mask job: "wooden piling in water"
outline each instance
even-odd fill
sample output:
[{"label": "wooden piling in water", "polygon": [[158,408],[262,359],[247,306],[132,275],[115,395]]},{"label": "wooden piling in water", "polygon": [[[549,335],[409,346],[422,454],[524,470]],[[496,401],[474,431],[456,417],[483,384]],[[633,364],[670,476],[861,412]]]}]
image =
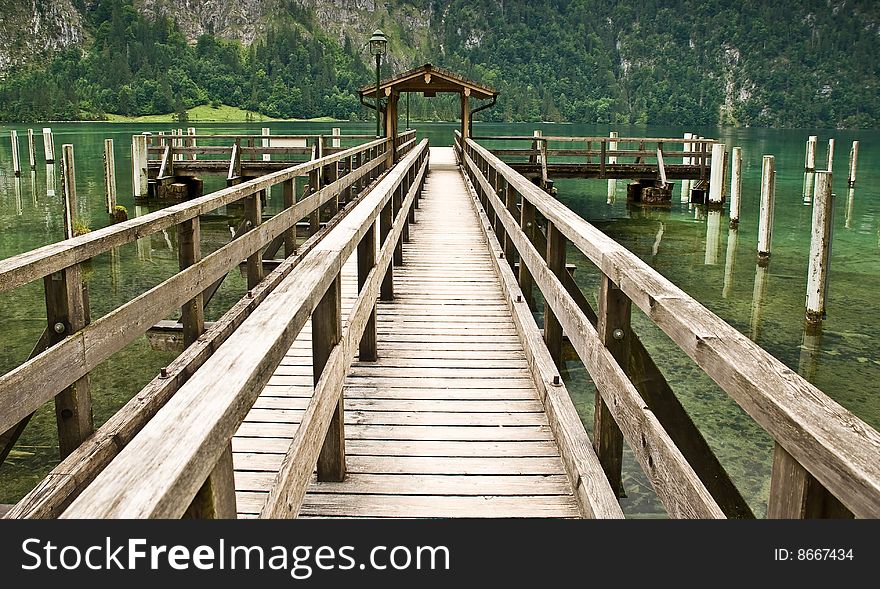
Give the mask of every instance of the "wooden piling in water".
[{"label": "wooden piling in water", "polygon": [[[608,204],[612,204],[615,200],[616,188],[616,179],[611,178],[608,179],[607,200]],[[609,141],[609,151],[616,151],[618,148],[618,143],[616,140],[619,136],[618,132],[612,130],[609,134],[611,141]],[[608,164],[617,164],[617,156],[608,156]]]},{"label": "wooden piling in water", "polygon": [[849,166],[848,187],[852,188],[855,185],[857,164],[859,145],[859,141],[852,141],[852,145],[849,158]]},{"label": "wooden piling in water", "polygon": [[105,139],[104,144],[104,178],[105,192],[107,203],[108,214],[113,215],[117,200],[117,187],[115,173],[115,166],[114,143],[113,139]]},{"label": "wooden piling in water", "polygon": [[826,171],[833,172],[833,164],[835,144],[835,139],[831,138],[828,142],[827,163]]},{"label": "wooden piling in water", "polygon": [[710,182],[708,200],[707,204],[714,206],[720,206],[723,202],[724,169],[725,147],[723,143],[715,143],[712,147],[711,157]]},{"label": "wooden piling in water", "polygon": [[742,178],[742,147],[733,147],[731,154],[731,176],[730,199],[730,227],[735,228],[739,222],[741,202]]},{"label": "wooden piling in water", "polygon": [[28,147],[29,165],[31,170],[36,170],[36,156],[35,149],[34,134],[33,129],[29,128],[28,131]]},{"label": "wooden piling in water", "polygon": [[[690,188],[691,184],[690,180],[681,180],[681,202],[686,203],[690,203]],[[694,137],[693,133],[684,133],[683,151],[687,152],[692,150],[693,145],[690,141]],[[688,156],[682,156],[682,165],[691,165],[692,158]]]},{"label": "wooden piling in water", "polygon": [[806,321],[811,324],[817,324],[824,318],[827,287],[829,256],[831,244],[831,219],[833,206],[832,183],[832,174],[828,172],[817,172],[813,203],[812,229],[807,282],[806,309]]},{"label": "wooden piling in water", "polygon": [[132,136],[132,150],[133,192],[135,198],[142,198],[147,196],[148,192],[148,163],[147,136],[144,134]]},{"label": "wooden piling in water", "polygon": [[341,128],[332,128],[332,135],[333,137],[331,141],[331,146],[334,148],[341,148]]},{"label": "wooden piling in water", "polygon": [[54,164],[55,159],[54,152],[54,142],[51,128],[43,128],[42,132],[44,148],[45,162],[47,164]]},{"label": "wooden piling in water", "polygon": [[[270,134],[270,128],[262,128],[261,132],[264,137],[262,138],[261,143],[262,147],[266,148],[270,147],[270,138],[268,137]],[[262,153],[262,161],[271,161],[271,155],[267,153]]]},{"label": "wooden piling in water", "polygon": [[816,155],[818,138],[817,136],[809,136],[806,146],[805,161],[805,172],[815,172],[815,167]]},{"label": "wooden piling in water", "polygon": [[74,224],[76,219],[77,203],[75,176],[74,149],[72,144],[64,144],[62,147],[62,196],[64,208],[64,220],[65,240],[74,237]]},{"label": "wooden piling in water", "polygon": [[[196,147],[196,139],[195,137],[196,133],[196,129],[193,127],[189,127],[187,130],[187,134],[189,137],[187,144],[190,147]],[[190,159],[194,161],[197,160],[197,154],[192,152]]]},{"label": "wooden piling in water", "polygon": [[771,155],[764,155],[762,165],[762,177],[759,224],[758,241],[758,253],[759,261],[769,258],[771,251],[772,230],[774,213],[775,189],[775,158]]},{"label": "wooden piling in water", "polygon": [[12,156],[13,169],[15,177],[20,177],[21,173],[21,168],[18,136],[16,130],[11,130],[10,133]]}]

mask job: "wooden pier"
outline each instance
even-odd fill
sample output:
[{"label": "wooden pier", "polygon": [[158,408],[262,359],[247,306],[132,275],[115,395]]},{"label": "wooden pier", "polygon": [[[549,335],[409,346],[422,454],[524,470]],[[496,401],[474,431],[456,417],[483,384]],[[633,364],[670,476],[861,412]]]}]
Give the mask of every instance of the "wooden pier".
[{"label": "wooden pier", "polygon": [[[752,518],[753,512],[631,325],[633,306],[665,334],[775,441],[767,514],[771,518],[880,518],[880,434],[552,196],[551,177],[636,178],[649,196],[670,191],[669,179],[715,181],[708,205],[721,206],[724,145],[702,138],[472,137],[471,115],[495,103],[496,91],[429,64],[361,91],[386,117],[386,136],[197,136],[193,129],[156,138],[132,137],[134,196],[138,198],[207,173],[225,174],[228,187],[107,227],[0,261],[0,293],[34,283],[43,285],[47,324],[27,361],[0,377],[0,466],[38,408],[55,404],[61,462],[3,518],[583,517],[621,519],[622,471],[625,444],[671,518]],[[179,272],[101,317],[93,316],[81,265],[95,257],[160,232],[177,231]],[[92,416],[90,373],[123,347],[156,330],[182,341],[182,352],[108,421],[96,429]],[[460,93],[463,121],[451,148],[431,147],[412,130],[396,133],[398,99],[402,92]],[[237,202],[242,219],[230,242],[203,256],[200,217]],[[596,387],[589,435],[562,377],[563,361],[580,361]],[[214,321],[205,322],[205,309],[225,276],[241,267],[248,292]],[[598,293],[584,293],[574,280],[565,253],[575,248],[600,272]],[[262,214],[263,196],[279,186],[285,207],[269,219]],[[308,179],[308,192],[296,194],[299,178]],[[470,99],[488,101],[471,111]]]}]

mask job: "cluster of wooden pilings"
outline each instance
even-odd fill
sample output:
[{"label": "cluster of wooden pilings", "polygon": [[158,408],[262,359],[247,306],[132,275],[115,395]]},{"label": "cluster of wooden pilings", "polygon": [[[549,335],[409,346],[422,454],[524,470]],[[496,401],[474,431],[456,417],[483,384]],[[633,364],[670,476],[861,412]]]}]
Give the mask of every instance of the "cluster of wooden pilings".
[{"label": "cluster of wooden pilings", "polygon": [[[74,237],[77,211],[74,146],[70,144],[62,144],[61,149],[61,177],[64,229],[66,238]],[[116,212],[117,198],[117,189],[115,167],[115,159],[112,139],[105,139],[103,156],[104,184],[108,214],[112,217]],[[43,148],[47,174],[47,192],[49,196],[55,196],[55,165],[56,161],[54,139],[51,127],[42,128]],[[14,177],[19,178],[22,172],[19,140],[17,130],[10,130],[10,136]],[[30,170],[34,173],[36,169],[37,156],[33,129],[28,129],[28,159]],[[118,220],[125,220],[121,216]]]}]

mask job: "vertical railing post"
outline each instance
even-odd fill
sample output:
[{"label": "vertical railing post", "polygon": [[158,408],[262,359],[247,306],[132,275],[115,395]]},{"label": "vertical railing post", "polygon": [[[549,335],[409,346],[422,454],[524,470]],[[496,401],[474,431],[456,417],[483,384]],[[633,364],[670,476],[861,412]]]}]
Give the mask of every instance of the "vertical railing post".
[{"label": "vertical railing post", "polygon": [[[200,239],[200,219],[196,218],[185,221],[178,225],[178,249],[179,267],[182,271],[201,260]],[[188,301],[183,306],[181,312],[181,321],[183,328],[184,345],[187,347],[196,341],[204,331],[204,305],[202,292],[198,292]]]},{"label": "vertical railing post", "polygon": [[183,517],[187,519],[237,519],[237,512],[234,479],[234,468],[232,448],[230,441],[215,467],[194,498]]},{"label": "vertical railing post", "polygon": [[[358,245],[357,253],[358,271],[358,287],[359,293],[363,289],[371,270],[375,267],[377,250],[376,235],[376,224],[374,220]],[[377,340],[376,305],[374,304],[359,344],[359,360],[375,362],[377,358]]]},{"label": "vertical railing post", "polygon": [[[548,219],[547,226],[547,240],[546,261],[549,268],[561,281],[566,271],[565,265],[566,255],[566,245],[567,239]],[[549,304],[545,299],[544,316],[544,336],[545,342],[552,357],[559,367],[562,362],[562,350],[563,334],[561,326]]]},{"label": "vertical railing post", "polygon": [[[296,198],[295,191],[295,178],[291,178],[282,183],[282,196],[284,209],[288,209],[294,206]],[[291,227],[284,231],[284,244],[285,258],[293,255],[296,251],[296,224],[298,220],[293,220]]]},{"label": "vertical railing post", "polygon": [[[333,349],[340,342],[341,334],[341,277],[338,273],[313,312],[312,319],[313,381],[317,384]],[[344,399],[340,396],[338,401],[319,455],[317,466],[317,477],[319,481],[343,481],[345,473]]]},{"label": "vertical railing post", "polygon": [[[509,183],[505,181],[503,190],[502,199],[508,212],[516,219],[518,215],[516,203],[516,191]],[[504,242],[504,255],[512,269],[514,268],[515,260],[517,253],[515,245],[511,236],[506,234]]]},{"label": "vertical railing post", "polygon": [[[335,182],[339,177],[339,162],[335,161],[323,167],[323,177],[322,186],[326,186]],[[337,191],[333,198],[327,204],[326,208],[331,218],[339,212],[339,192]]]},{"label": "vertical railing post", "polygon": [[[530,243],[534,243],[534,237],[536,229],[536,207],[522,194],[521,199],[520,226]],[[519,285],[530,308],[535,311],[536,304],[533,292],[534,280],[529,270],[521,258],[519,268],[518,277]]]},{"label": "vertical railing post", "polygon": [[[320,207],[316,207],[309,217],[309,235],[312,236],[316,234],[320,229]],[[320,169],[317,168],[309,173],[309,195],[314,194],[320,190]]]},{"label": "vertical railing post", "polygon": [[[248,231],[255,231],[262,222],[262,210],[261,193],[257,192],[249,196],[244,199],[245,211],[245,221],[249,224]],[[264,277],[264,272],[262,260],[262,254],[259,249],[247,258],[247,281],[248,289],[254,289]]]},{"label": "vertical railing post", "polygon": [[[403,185],[402,183],[392,192],[392,202],[393,206],[392,210],[393,214],[392,222],[399,216],[402,205],[402,195]],[[401,237],[395,245],[393,256],[393,266],[401,266],[403,263],[403,242],[405,238],[402,231]]]},{"label": "vertical railing post", "polygon": [[[379,222],[379,238],[380,247],[383,247],[391,231],[394,217],[393,204],[390,198],[380,213]],[[387,270],[384,276],[380,290],[380,299],[387,301],[393,300],[394,296],[393,279],[393,268],[395,264],[388,264]]]},{"label": "vertical railing post", "polygon": [[831,494],[793,457],[777,442],[774,451],[767,515],[767,519],[853,518],[852,513]]},{"label": "vertical railing post", "polygon": [[[597,329],[600,340],[625,372],[629,360],[631,335],[630,326],[631,301],[607,276],[603,275],[601,280]],[[595,396],[594,427],[594,447],[610,484],[616,495],[621,496],[622,486],[621,481],[623,446],[623,438],[620,430],[598,390]]]},{"label": "vertical railing post", "polygon": [[[50,346],[83,329],[90,321],[88,290],[82,279],[81,266],[74,265],[44,278],[45,295]],[[76,449],[94,430],[90,389],[90,378],[87,374],[69,386],[55,397],[55,407],[60,455],[63,459]]]}]

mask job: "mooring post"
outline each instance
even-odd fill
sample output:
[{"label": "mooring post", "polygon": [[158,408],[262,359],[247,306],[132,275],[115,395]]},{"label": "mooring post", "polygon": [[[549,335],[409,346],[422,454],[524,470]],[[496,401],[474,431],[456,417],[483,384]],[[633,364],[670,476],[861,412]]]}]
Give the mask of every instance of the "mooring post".
[{"label": "mooring post", "polygon": [[723,202],[724,168],[725,145],[721,143],[716,143],[712,145],[711,156],[710,181],[708,203],[711,206],[720,206]]},{"label": "mooring post", "polygon": [[105,192],[107,203],[108,214],[113,215],[117,200],[117,187],[115,175],[115,166],[114,143],[113,139],[104,139],[104,176]]},{"label": "mooring post", "polygon": [[[691,181],[684,178],[681,182],[681,202],[686,203],[690,203],[690,189]],[[684,133],[683,152],[691,152],[693,147],[690,141],[694,138],[694,133]],[[686,155],[682,157],[682,165],[689,166],[692,162],[692,158]]]},{"label": "mooring post", "polygon": [[[547,238],[546,261],[549,269],[562,281],[566,270],[566,247],[567,239],[549,219],[547,225]],[[563,331],[559,322],[547,301],[545,299],[544,314],[544,339],[550,354],[557,366],[562,366],[562,353]]]},{"label": "mooring post", "polygon": [[36,157],[35,148],[34,133],[32,128],[28,128],[28,147],[29,165],[31,170],[36,170]]},{"label": "mooring post", "polygon": [[[607,203],[611,204],[615,201],[616,187],[616,178],[608,178]],[[616,140],[619,136],[618,132],[612,130],[609,134],[610,139],[609,146],[609,151],[616,151],[618,148],[618,143]],[[617,155],[610,155],[608,158],[608,163],[612,165],[617,163]]]},{"label": "mooring post", "polygon": [[[261,142],[262,147],[266,148],[270,147],[270,128],[262,128],[261,132],[263,136]],[[271,155],[268,153],[262,153],[262,161],[271,161]]]},{"label": "mooring post", "polygon": [[[369,275],[376,263],[377,243],[376,223],[374,220],[358,245],[357,253],[358,271],[358,292],[362,291]],[[359,343],[359,360],[373,362],[377,361],[377,340],[376,305],[374,304],[370,315]]]},{"label": "mooring post", "polygon": [[64,210],[64,221],[65,239],[69,239],[75,236],[75,231],[74,227],[77,213],[77,201],[75,177],[74,149],[72,144],[64,144],[62,147],[62,194]]},{"label": "mooring post", "polygon": [[828,142],[827,163],[826,171],[833,172],[833,165],[835,145],[835,139],[831,138]]},{"label": "mooring post", "polygon": [[132,160],[133,182],[133,190],[135,198],[142,198],[147,196],[148,192],[148,159],[147,138],[146,134],[132,135]]},{"label": "mooring post", "polygon": [[334,148],[341,148],[341,128],[332,128],[332,137],[331,146]]},{"label": "mooring post", "polygon": [[42,132],[44,148],[45,162],[47,164],[54,164],[55,159],[54,150],[54,142],[51,128],[43,128]]},{"label": "mooring post", "polygon": [[[600,340],[623,370],[627,372],[630,355],[631,329],[630,325],[631,311],[631,300],[603,273],[601,280],[598,310],[597,330]],[[623,439],[622,434],[598,389],[595,394],[594,425],[594,448],[611,487],[617,496],[622,496],[622,484],[621,480],[623,451]]]},{"label": "mooring post", "polygon": [[817,148],[818,138],[817,136],[809,136],[806,144],[805,163],[805,172],[815,172],[815,165]]},{"label": "mooring post", "polygon": [[764,155],[762,163],[762,177],[759,224],[758,237],[758,252],[759,262],[767,260],[771,254],[771,244],[774,215],[775,187],[775,158],[771,155]]},{"label": "mooring post", "polygon": [[11,130],[10,133],[12,156],[13,169],[15,178],[21,176],[21,167],[19,149],[19,144],[17,132],[16,130]]},{"label": "mooring post", "polygon": [[[200,236],[200,225],[199,216],[181,223],[177,226],[178,236],[178,249],[179,269],[183,270],[201,261]],[[204,331],[204,310],[203,293],[200,291],[191,299],[184,304],[181,310],[181,322],[183,327],[184,345],[187,347],[194,343]]]},{"label": "mooring post", "polygon": [[736,227],[739,222],[741,202],[742,176],[742,147],[732,147],[731,176],[730,201],[730,227]]},{"label": "mooring post", "polygon": [[[187,135],[189,136],[187,142],[187,146],[192,148],[196,148],[196,129],[193,127],[189,127],[187,130]],[[194,161],[197,160],[197,154],[194,152],[190,154],[190,159]]]},{"label": "mooring post", "polygon": [[831,244],[831,219],[833,206],[832,183],[832,174],[828,172],[817,172],[813,204],[812,227],[806,302],[806,319],[808,323],[817,324],[824,318],[827,287],[829,255]]},{"label": "mooring post", "polygon": [[856,180],[856,174],[857,164],[859,145],[859,141],[852,141],[852,145],[849,158],[849,166],[848,187],[854,187]]}]

